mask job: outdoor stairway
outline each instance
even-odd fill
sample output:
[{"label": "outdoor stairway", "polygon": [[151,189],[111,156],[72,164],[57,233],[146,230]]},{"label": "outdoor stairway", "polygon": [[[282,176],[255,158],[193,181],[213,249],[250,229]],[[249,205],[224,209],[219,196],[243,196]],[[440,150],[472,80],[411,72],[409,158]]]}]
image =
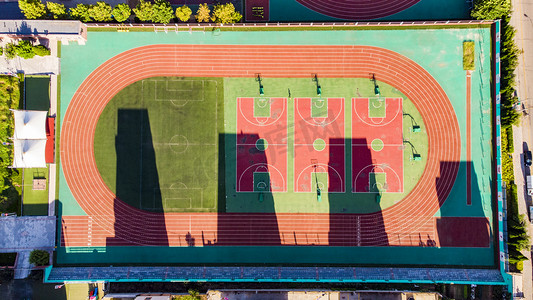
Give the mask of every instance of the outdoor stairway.
[{"label": "outdoor stairway", "polygon": [[371,282],[405,281],[412,282],[443,282],[466,283],[478,283],[493,284],[502,283],[503,279],[499,270],[493,269],[429,268],[377,268],[355,267],[253,267],[249,266],[243,267],[221,267],[184,266],[180,267],[63,267],[47,269],[45,282],[58,282],[78,280],[91,281],[172,281],[176,280],[181,281],[299,281],[360,282],[364,281]]}]

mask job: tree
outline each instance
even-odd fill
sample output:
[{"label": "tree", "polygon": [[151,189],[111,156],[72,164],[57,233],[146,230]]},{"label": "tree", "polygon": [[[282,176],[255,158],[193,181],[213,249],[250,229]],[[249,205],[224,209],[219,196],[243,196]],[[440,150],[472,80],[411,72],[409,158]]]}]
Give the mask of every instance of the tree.
[{"label": "tree", "polygon": [[27,59],[34,58],[35,54],[33,50],[33,46],[30,41],[29,41],[24,40],[19,42],[17,46],[15,46],[15,53],[20,57]]},{"label": "tree", "polygon": [[208,22],[210,19],[210,10],[207,4],[205,2],[204,4],[200,4],[195,17],[198,22]]},{"label": "tree", "polygon": [[198,299],[200,298],[199,296],[199,292],[195,290],[190,289],[189,291],[188,289],[188,291],[190,298],[194,299]]},{"label": "tree", "polygon": [[33,50],[35,54],[36,55],[41,56],[45,56],[50,55],[50,50],[43,45],[33,46]]},{"label": "tree", "polygon": [[155,0],[155,2],[152,6],[152,22],[157,23],[161,23],[166,24],[170,23],[170,21],[174,16],[174,12],[170,4],[167,0]]},{"label": "tree", "polygon": [[481,20],[492,20],[501,19],[505,16],[509,15],[511,11],[511,0],[476,0],[474,7],[471,12],[471,16],[476,19]]},{"label": "tree", "polygon": [[112,10],[112,14],[114,18],[117,22],[123,22],[127,20],[130,16],[131,15],[131,11],[130,7],[126,4],[125,3],[121,3],[117,5],[116,5],[114,9]]},{"label": "tree", "polygon": [[5,51],[5,55],[7,59],[12,59],[16,57],[15,45],[12,43],[10,43],[6,45]]},{"label": "tree", "polygon": [[66,9],[64,5],[59,3],[51,2],[46,2],[46,6],[49,12],[50,13],[51,13],[53,18],[56,19],[65,19],[67,16]]},{"label": "tree", "polygon": [[152,20],[153,12],[152,2],[145,2],[144,0],[140,0],[136,7],[137,8],[132,9],[138,19],[143,22],[150,21]]},{"label": "tree", "polygon": [[29,262],[32,264],[34,264],[38,266],[48,265],[49,263],[49,254],[47,251],[41,250],[34,250],[30,253]]},{"label": "tree", "polygon": [[88,12],[90,16],[94,21],[99,22],[107,22],[112,20],[112,7],[108,4],[104,2],[100,1],[93,5],[88,9]]},{"label": "tree", "polygon": [[186,5],[182,6],[177,8],[175,13],[177,18],[183,22],[187,22],[190,18],[192,14],[192,10]]},{"label": "tree", "polygon": [[46,13],[45,5],[40,1],[42,0],[19,0],[18,5],[24,15],[27,19],[37,19],[43,17]]},{"label": "tree", "polygon": [[70,14],[73,19],[79,20],[83,22],[89,22],[91,21],[91,17],[89,11],[89,10],[91,6],[89,5],[79,3],[75,8],[70,8]]},{"label": "tree", "polygon": [[239,22],[242,18],[241,14],[235,11],[235,7],[232,3],[228,3],[226,4],[218,4],[214,6],[213,13],[211,19],[213,21],[216,23],[224,24],[233,23]]}]

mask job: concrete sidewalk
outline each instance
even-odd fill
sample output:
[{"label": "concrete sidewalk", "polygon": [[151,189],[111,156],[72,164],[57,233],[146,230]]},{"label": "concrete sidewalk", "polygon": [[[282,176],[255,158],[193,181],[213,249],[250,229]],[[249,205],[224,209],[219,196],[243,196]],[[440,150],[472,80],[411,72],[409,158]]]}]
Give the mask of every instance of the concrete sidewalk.
[{"label": "concrete sidewalk", "polygon": [[[524,166],[524,158],[522,150],[523,146],[523,136],[522,127],[518,127],[514,126],[513,129],[514,147],[515,151],[513,154],[513,159],[515,182],[517,186],[518,201],[519,213],[528,215],[528,208],[531,204],[531,197],[527,195],[527,190],[525,186],[525,176],[530,174],[529,168]],[[519,290],[518,293],[523,291],[524,299],[533,300],[532,277],[532,272],[531,251],[524,251],[523,254],[529,259],[524,262],[524,268],[521,276],[517,275],[513,275],[513,281],[520,282],[521,286],[518,286]],[[530,237],[533,232],[531,224],[528,229]],[[517,286],[514,287],[514,293],[517,293]],[[515,278],[519,276],[522,278]]]},{"label": "concrete sidewalk", "polygon": [[[533,117],[533,84],[528,84],[528,80],[533,80],[533,0],[512,0],[513,11],[510,24],[517,30],[515,40],[518,47],[522,52],[519,58],[519,63],[516,71],[517,79],[517,88],[518,96],[521,100],[525,113],[522,119],[522,123],[520,128],[514,128],[514,140],[515,152],[514,157],[515,179],[518,189],[519,212],[527,214],[528,210],[528,206],[532,205],[531,199],[525,191],[525,174],[529,175],[530,170],[525,168],[523,162],[523,151],[525,145],[529,145],[528,148],[531,149],[533,145],[533,129],[532,131]],[[530,260],[524,262],[523,281],[523,290],[525,299],[533,299],[533,284],[531,264],[531,251],[524,253]],[[531,237],[532,230],[531,225],[529,231]]]},{"label": "concrete sidewalk", "polygon": [[0,252],[4,253],[9,252],[14,252],[18,253],[15,269],[15,279],[22,279],[27,277],[33,266],[29,262],[29,256],[31,251],[38,249],[47,251],[52,254],[55,244],[56,216],[29,216],[27,217],[0,217],[0,236],[3,236],[0,240]]}]

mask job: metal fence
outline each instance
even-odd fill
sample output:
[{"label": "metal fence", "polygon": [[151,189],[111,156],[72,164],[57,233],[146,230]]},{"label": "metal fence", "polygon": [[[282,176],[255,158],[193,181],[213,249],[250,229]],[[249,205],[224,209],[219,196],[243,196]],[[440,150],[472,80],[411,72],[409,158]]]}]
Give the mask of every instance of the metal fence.
[{"label": "metal fence", "polygon": [[86,24],[89,29],[94,28],[116,28],[121,30],[145,28],[145,29],[152,28],[156,31],[165,31],[163,32],[176,31],[199,30],[229,28],[239,29],[260,28],[285,28],[290,27],[295,29],[305,27],[318,28],[331,27],[340,29],[344,27],[364,27],[387,26],[399,26],[403,27],[422,26],[449,26],[451,27],[459,25],[489,25],[494,23],[494,21],[486,20],[448,20],[446,21],[408,21],[386,22],[300,22],[282,23],[278,22],[270,23],[245,23],[223,24],[212,23],[162,24],[129,23],[125,24],[101,23],[88,23]]}]

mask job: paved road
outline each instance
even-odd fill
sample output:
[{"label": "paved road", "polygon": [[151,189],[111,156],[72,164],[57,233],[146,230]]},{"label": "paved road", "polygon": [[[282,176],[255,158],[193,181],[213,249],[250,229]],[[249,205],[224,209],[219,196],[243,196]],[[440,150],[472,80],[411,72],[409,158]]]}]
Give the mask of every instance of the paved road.
[{"label": "paved road", "polygon": [[[519,59],[519,65],[517,71],[518,95],[523,103],[526,114],[522,120],[521,129],[515,133],[515,148],[516,152],[514,156],[515,164],[515,175],[519,191],[522,191],[521,186],[524,180],[523,176],[531,172],[528,168],[524,168],[522,163],[520,153],[526,144],[528,148],[533,149],[533,43],[533,0],[512,0],[513,4],[513,11],[511,23],[517,30],[516,39],[518,46],[523,52]],[[526,299],[533,299],[531,259],[524,264],[523,291]],[[523,193],[519,193],[519,205],[520,213],[526,213],[528,206],[532,204],[532,199]],[[533,232],[530,226],[530,234]],[[531,257],[530,253],[526,256]]]}]

